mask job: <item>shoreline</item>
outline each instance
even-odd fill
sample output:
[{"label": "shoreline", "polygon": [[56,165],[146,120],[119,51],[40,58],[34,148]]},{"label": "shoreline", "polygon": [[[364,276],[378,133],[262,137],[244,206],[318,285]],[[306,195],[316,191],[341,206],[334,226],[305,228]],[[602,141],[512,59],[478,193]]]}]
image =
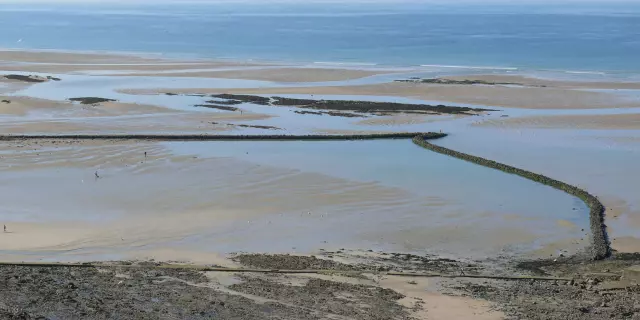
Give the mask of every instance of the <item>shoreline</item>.
[{"label": "shoreline", "polygon": [[[428,64],[424,63],[416,64],[399,64],[368,62],[344,61],[283,60],[279,59],[219,57],[184,53],[170,53],[135,51],[101,50],[79,50],[32,48],[22,48],[0,47],[0,55],[3,51],[14,52],[37,53],[76,54],[100,56],[112,56],[124,58],[132,57],[173,61],[190,61],[195,63],[214,62],[241,64],[248,63],[262,65],[293,66],[324,66],[356,68],[376,68],[396,70],[401,69],[424,69],[467,70],[477,71],[470,74],[486,75],[486,73],[476,73],[480,71],[503,72],[509,75],[513,74],[518,75],[531,76],[530,73],[548,72],[580,76],[598,76],[631,74],[640,75],[640,70],[616,70],[568,69],[520,66],[463,65],[441,64]],[[536,79],[543,79],[545,78],[530,77]]]},{"label": "shoreline", "polygon": [[[168,54],[156,52],[117,51],[101,50],[32,49],[16,48],[0,48],[0,61],[12,61],[3,59],[3,53],[46,55],[51,53],[62,56],[71,55],[87,59],[94,59],[112,61],[106,65],[120,65],[112,59],[131,60],[139,63],[143,61],[182,65],[195,64],[218,66],[267,66],[318,69],[328,68],[332,69],[373,71],[382,73],[433,72],[440,72],[444,77],[459,78],[510,77],[514,76],[528,78],[534,81],[544,81],[567,82],[577,84],[585,84],[587,88],[594,84],[599,85],[602,89],[631,88],[640,88],[640,78],[623,80],[617,77],[625,75],[640,75],[640,71],[618,70],[576,70],[522,67],[483,66],[463,65],[431,64],[411,64],[403,65],[376,63],[368,63],[345,61],[307,61],[263,59],[250,59],[219,57],[196,56],[187,54]],[[33,63],[44,64],[37,58],[31,62],[26,61],[22,58],[13,61],[21,62]],[[82,66],[82,63],[75,63],[61,62],[73,66]],[[564,77],[548,78],[549,73]],[[586,80],[566,80],[567,77],[584,79]],[[610,77],[609,81],[602,82],[602,77]],[[585,76],[597,77],[594,79],[585,79]],[[465,69],[468,73],[459,73]],[[181,70],[177,68],[173,70]]]}]

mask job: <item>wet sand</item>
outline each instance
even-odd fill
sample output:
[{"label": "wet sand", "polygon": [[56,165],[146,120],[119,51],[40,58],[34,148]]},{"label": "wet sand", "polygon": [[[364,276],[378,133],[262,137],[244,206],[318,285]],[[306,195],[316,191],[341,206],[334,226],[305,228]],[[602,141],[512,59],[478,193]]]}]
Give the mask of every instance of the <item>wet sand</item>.
[{"label": "wet sand", "polygon": [[[328,210],[334,205],[350,207],[374,201],[379,204],[411,201],[404,191],[368,183],[343,181],[320,175],[239,162],[235,159],[205,159],[184,155],[173,155],[161,145],[123,142],[105,143],[92,142],[70,143],[44,142],[18,143],[4,149],[2,159],[6,166],[3,175],[6,182],[12,181],[13,197],[33,197],[41,192],[41,201],[32,202],[28,214],[17,214],[26,208],[15,202],[16,215],[3,216],[12,233],[2,235],[16,240],[2,245],[2,250],[23,251],[42,252],[43,258],[54,252],[63,260],[66,252],[82,251],[81,255],[99,255],[103,252],[134,254],[138,247],[166,245],[180,239],[204,233],[208,230],[232,227],[241,233],[257,228],[283,233],[288,227],[287,218],[282,218],[282,212],[297,217],[304,211],[305,216],[298,219],[313,221],[331,221],[330,217],[318,212],[308,218],[305,209]],[[226,239],[219,248],[233,244],[235,235],[222,233],[216,239]],[[298,190],[298,200],[294,203],[286,200],[292,190]],[[74,221],[84,226],[80,228],[64,227],[66,221]],[[51,189],[52,183],[65,187],[59,192]],[[278,190],[269,187],[264,182],[277,183]],[[202,175],[208,170],[214,170],[219,173]],[[81,213],[91,207],[90,215]],[[329,193],[324,189],[330,186],[334,191]],[[101,176],[97,180],[94,176],[94,170]],[[18,180],[23,187],[15,189]],[[250,203],[243,199],[253,199]]]},{"label": "wet sand", "polygon": [[22,96],[0,96],[0,101],[5,100],[5,102],[0,102],[0,114],[9,115],[25,116],[32,112],[46,112],[52,117],[59,115],[70,116],[78,118],[87,117],[99,117],[148,114],[158,114],[172,111],[169,109],[155,106],[130,103],[112,102],[105,102],[89,105],[83,105],[69,101],[60,101],[41,99]]},{"label": "wet sand", "polygon": [[10,71],[56,73],[62,74],[95,71],[125,71],[156,72],[161,71],[206,69],[265,66],[271,65],[251,62],[199,60],[187,60],[167,59],[161,55],[122,53],[86,53],[51,51],[38,51],[0,50],[1,71]]},{"label": "wet sand", "polygon": [[10,80],[0,76],[0,94],[7,94],[21,90],[29,86],[29,84],[23,82],[19,82],[14,80]]},{"label": "wet sand", "polygon": [[203,115],[168,112],[166,113],[149,115],[145,114],[139,115],[106,117],[100,116],[65,119],[16,119],[0,124],[0,131],[4,134],[111,134],[143,133],[152,134],[162,133],[187,134],[191,133],[208,134],[214,134],[227,131],[232,132],[241,132],[245,131],[244,127],[239,127],[235,124],[252,125],[256,121],[258,125],[261,120],[268,119],[269,115],[255,114],[219,114],[207,116]]},{"label": "wet sand", "polygon": [[464,116],[457,115],[449,117],[444,117],[440,116],[436,117],[432,116],[424,116],[413,114],[401,114],[403,115],[386,116],[371,118],[366,119],[355,122],[354,125],[373,126],[389,126],[408,125],[421,124],[433,122],[450,120],[452,118],[458,118]]},{"label": "wet sand", "polygon": [[[207,133],[234,130],[233,125],[237,122],[247,123],[268,119],[270,115],[248,112],[215,112],[204,113],[196,111],[190,112],[177,110],[155,105],[131,103],[112,101],[88,105],[66,101],[42,99],[25,96],[5,95],[0,95],[0,116],[6,116],[0,123],[0,132],[6,134],[65,133],[156,133],[160,132]],[[223,123],[231,125],[218,125]]]},{"label": "wet sand", "polygon": [[484,127],[521,128],[539,128],[562,129],[586,129],[609,130],[636,130],[640,129],[640,114],[629,114],[603,115],[566,115],[548,116],[528,117],[506,118],[487,120],[473,125]]},{"label": "wet sand", "polygon": [[[1,217],[13,233],[5,235],[17,240],[0,246],[9,257],[27,253],[34,259],[82,260],[103,255],[130,256],[155,248],[183,248],[192,252],[232,252],[236,250],[311,253],[320,248],[350,247],[361,248],[379,247],[444,253],[466,252],[470,255],[491,256],[506,249],[514,254],[527,251],[527,244],[541,237],[517,226],[520,222],[513,220],[500,227],[492,226],[491,221],[503,220],[502,214],[484,210],[470,210],[469,204],[447,192],[449,186],[426,181],[422,191],[418,192],[404,183],[384,176],[372,177],[365,171],[354,176],[353,159],[343,163],[339,172],[318,171],[313,163],[321,159],[305,150],[303,144],[291,142],[293,149],[272,150],[275,145],[243,142],[213,143],[176,143],[45,141],[6,142],[1,156],[4,164],[1,195],[12,203]],[[214,157],[192,151],[182,152],[171,149],[189,146],[210,147]],[[486,224],[482,231],[491,237],[474,239],[477,246],[469,246],[469,238],[484,220]],[[348,148],[365,157],[372,157],[361,142],[351,147],[347,144],[335,145],[340,148]],[[526,209],[514,203],[502,203],[495,209],[511,213]],[[67,221],[75,221],[83,227],[74,232],[64,226]],[[300,159],[307,167],[290,166],[284,159]],[[587,243],[581,242],[563,250],[580,251]],[[377,166],[388,166],[395,162],[390,157]],[[571,212],[572,200],[566,198],[565,211]],[[317,141],[319,149],[332,147]],[[447,228],[455,220],[459,228]],[[510,190],[529,190],[523,185]],[[498,194],[488,194],[483,197],[494,199]],[[542,219],[527,224],[544,224]],[[423,214],[429,214],[430,219],[424,221]],[[338,160],[324,157],[331,163]],[[408,173],[395,172],[400,177]]]}]

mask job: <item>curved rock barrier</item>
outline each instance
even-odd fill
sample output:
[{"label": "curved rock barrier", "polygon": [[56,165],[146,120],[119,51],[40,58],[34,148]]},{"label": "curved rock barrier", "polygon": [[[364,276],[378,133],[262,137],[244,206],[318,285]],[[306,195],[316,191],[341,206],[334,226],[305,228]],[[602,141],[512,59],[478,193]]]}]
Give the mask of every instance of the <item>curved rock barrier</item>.
[{"label": "curved rock barrier", "polygon": [[442,138],[448,135],[444,133],[427,132],[425,133],[397,133],[342,135],[176,135],[146,134],[100,135],[6,135],[0,136],[0,141],[51,140],[126,140],[169,141],[278,141],[323,141],[362,140],[401,139],[412,139],[414,144],[429,150],[515,175],[561,190],[582,200],[590,209],[591,246],[590,250],[591,256],[594,260],[601,260],[611,255],[611,249],[604,222],[604,206],[597,198],[586,191],[579,188],[555,179],[494,161],[456,151],[429,143],[427,140]]},{"label": "curved rock barrier", "polygon": [[205,135],[201,134],[197,135],[173,135],[151,134],[133,134],[83,135],[6,135],[0,136],[0,141],[39,140],[37,139],[48,140],[139,140],[162,141],[229,141],[250,140],[257,141],[266,140],[285,141],[308,140],[369,140],[392,139],[410,139],[417,136],[423,139],[437,139],[447,135],[444,133],[429,132],[425,133],[408,132],[406,133],[361,134],[349,135]]},{"label": "curved rock barrier", "polygon": [[579,188],[555,179],[511,166],[494,161],[456,151],[429,143],[419,135],[412,139],[415,144],[429,150],[487,167],[499,170],[510,174],[514,174],[522,177],[554,188],[563,191],[580,199],[590,208],[590,223],[592,239],[591,255],[594,260],[600,260],[608,257],[611,253],[610,245],[606,230],[604,223],[604,213],[605,209],[603,205],[597,198],[586,191]]}]

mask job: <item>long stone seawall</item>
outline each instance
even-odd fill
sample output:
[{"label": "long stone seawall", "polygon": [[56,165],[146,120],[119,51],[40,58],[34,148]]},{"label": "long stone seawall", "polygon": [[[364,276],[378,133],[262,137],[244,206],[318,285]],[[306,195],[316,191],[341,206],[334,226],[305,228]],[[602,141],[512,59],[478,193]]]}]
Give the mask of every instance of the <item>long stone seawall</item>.
[{"label": "long stone seawall", "polygon": [[279,141],[294,140],[366,140],[389,139],[410,139],[414,137],[419,136],[425,139],[436,139],[446,136],[446,134],[429,132],[425,133],[392,133],[370,134],[338,135],[201,135],[193,135],[177,134],[173,135],[155,134],[120,134],[98,135],[8,135],[0,136],[0,141],[38,140],[38,139],[49,140],[139,140],[162,141],[226,141],[249,140],[255,141],[264,140],[274,140]]},{"label": "long stone seawall", "polygon": [[603,205],[597,198],[586,191],[577,187],[549,177],[490,160],[460,152],[432,144],[426,141],[423,137],[415,136],[412,141],[417,145],[429,150],[443,154],[508,173],[517,175],[530,180],[561,190],[582,200],[590,208],[590,223],[592,242],[590,250],[591,255],[594,260],[600,260],[609,256],[611,252],[609,241],[604,223],[604,215],[605,209]]}]

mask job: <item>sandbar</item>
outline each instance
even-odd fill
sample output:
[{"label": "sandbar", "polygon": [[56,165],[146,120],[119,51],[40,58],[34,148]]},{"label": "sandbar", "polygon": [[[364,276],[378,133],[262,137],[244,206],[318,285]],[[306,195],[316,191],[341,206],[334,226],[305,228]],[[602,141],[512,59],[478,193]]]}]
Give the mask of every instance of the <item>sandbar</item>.
[{"label": "sandbar", "polygon": [[178,133],[216,133],[233,130],[234,126],[220,126],[212,122],[226,121],[232,124],[236,121],[250,121],[268,119],[268,115],[246,113],[242,115],[226,113],[211,114],[185,113],[165,113],[161,114],[103,117],[97,116],[92,118],[88,117],[65,119],[52,119],[18,120],[6,121],[0,124],[0,134],[29,134],[40,133],[59,134],[63,133],[94,134],[155,133],[161,132]]},{"label": "sandbar", "polygon": [[227,67],[266,66],[269,64],[239,61],[211,60],[193,59],[189,60],[169,59],[160,55],[124,53],[93,53],[54,51],[7,50],[0,49],[0,70],[7,71],[40,72],[49,73],[66,73],[88,71],[145,71],[149,72],[156,71],[200,69],[207,69]]},{"label": "sandbar", "polygon": [[354,125],[373,126],[387,126],[410,125],[428,123],[465,117],[462,115],[455,115],[449,116],[435,115],[427,116],[415,114],[398,114],[400,115],[384,116],[376,117],[364,119],[353,123]]},{"label": "sandbar", "polygon": [[193,77],[216,78],[238,79],[257,80],[279,82],[313,82],[336,81],[349,80],[382,74],[391,73],[391,71],[373,70],[339,69],[321,68],[267,68],[263,69],[243,69],[223,71],[190,72],[160,73],[139,73],[123,74],[120,76],[159,76],[182,77]]},{"label": "sandbar", "polygon": [[23,116],[32,111],[47,111],[51,117],[56,114],[63,114],[67,117],[98,117],[143,114],[153,114],[171,112],[171,110],[163,107],[131,103],[126,103],[114,101],[110,102],[104,102],[92,105],[82,105],[68,101],[61,101],[35,98],[24,96],[0,96],[0,107],[0,114],[11,115],[18,115]]},{"label": "sandbar", "polygon": [[634,113],[628,114],[602,115],[566,115],[544,116],[535,116],[511,118],[504,118],[487,120],[473,124],[474,126],[489,127],[524,128],[538,128],[561,129],[590,129],[613,130],[627,130],[640,129],[640,114]]},{"label": "sandbar", "polygon": [[489,82],[521,84],[525,86],[541,86],[557,88],[582,89],[640,89],[640,82],[602,81],[574,81],[536,78],[522,75],[463,75],[461,76],[445,76],[441,78],[456,80],[480,80]]}]

